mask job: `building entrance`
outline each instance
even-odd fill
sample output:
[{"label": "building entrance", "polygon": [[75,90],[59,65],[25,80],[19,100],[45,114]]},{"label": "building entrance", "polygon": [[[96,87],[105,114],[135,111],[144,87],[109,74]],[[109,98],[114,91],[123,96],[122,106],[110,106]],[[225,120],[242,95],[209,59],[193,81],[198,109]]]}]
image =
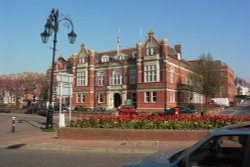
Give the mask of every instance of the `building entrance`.
[{"label": "building entrance", "polygon": [[114,96],[114,107],[118,108],[121,104],[122,101],[121,96],[119,93],[115,93]]}]

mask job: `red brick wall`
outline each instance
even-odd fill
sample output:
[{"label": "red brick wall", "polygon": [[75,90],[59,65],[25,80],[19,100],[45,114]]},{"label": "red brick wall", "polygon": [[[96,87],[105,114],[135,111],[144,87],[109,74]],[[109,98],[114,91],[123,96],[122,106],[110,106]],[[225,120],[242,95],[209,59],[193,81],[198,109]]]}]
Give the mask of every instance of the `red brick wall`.
[{"label": "red brick wall", "polygon": [[198,140],[202,138],[207,135],[210,131],[192,130],[150,130],[128,129],[109,129],[79,128],[62,128],[57,131],[58,138],[65,139],[77,139],[98,140],[149,140],[158,141],[185,140]]}]

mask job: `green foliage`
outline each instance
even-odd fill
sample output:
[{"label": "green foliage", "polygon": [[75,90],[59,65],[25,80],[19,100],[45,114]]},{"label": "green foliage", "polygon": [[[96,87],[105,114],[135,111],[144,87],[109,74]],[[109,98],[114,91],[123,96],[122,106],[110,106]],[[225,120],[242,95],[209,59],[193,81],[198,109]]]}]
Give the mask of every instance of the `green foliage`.
[{"label": "green foliage", "polygon": [[75,109],[77,112],[82,111],[86,111],[84,107],[79,105],[75,107]]},{"label": "green foliage", "polygon": [[246,95],[236,95],[235,98],[243,99],[247,99],[248,96]]},{"label": "green foliage", "polygon": [[187,105],[187,108],[194,110],[195,110],[195,106],[191,103]]}]

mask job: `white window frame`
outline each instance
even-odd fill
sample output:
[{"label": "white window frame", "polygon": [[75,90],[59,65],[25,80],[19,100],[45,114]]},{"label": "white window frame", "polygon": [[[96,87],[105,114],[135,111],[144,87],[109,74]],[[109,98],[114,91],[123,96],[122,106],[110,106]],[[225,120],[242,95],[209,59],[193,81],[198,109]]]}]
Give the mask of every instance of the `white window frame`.
[{"label": "white window frame", "polygon": [[137,52],[135,51],[133,52],[132,53],[132,59],[136,59],[137,57]]},{"label": "white window frame", "polygon": [[81,56],[79,58],[79,64],[84,64],[85,62],[85,57]]},{"label": "white window frame", "polygon": [[98,94],[98,103],[103,103],[104,102],[104,98],[103,94]]},{"label": "white window frame", "polygon": [[122,85],[122,76],[120,71],[118,70],[114,70],[110,79],[110,85]]},{"label": "white window frame", "polygon": [[156,101],[157,103],[157,93],[158,92],[155,91],[151,92],[151,102],[155,103]]},{"label": "white window frame", "polygon": [[118,60],[124,60],[124,54],[120,54],[118,57]]},{"label": "white window frame", "polygon": [[87,72],[87,70],[79,70],[81,71],[77,71],[77,80],[76,84],[78,84],[75,86],[87,86],[88,77]]},{"label": "white window frame", "polygon": [[85,103],[85,94],[83,93],[77,93],[76,96],[76,103]]},{"label": "white window frame", "polygon": [[105,62],[109,62],[109,56],[105,55],[101,57],[103,58],[100,60],[104,63]]},{"label": "white window frame", "polygon": [[147,54],[147,56],[151,56],[156,54],[156,47],[148,47],[147,50],[146,56]]},{"label": "white window frame", "polygon": [[149,103],[150,101],[150,92],[144,92],[144,102]]},{"label": "white window frame", "polygon": [[98,76],[98,86],[103,86],[104,84],[104,73],[103,72],[99,72],[97,78]]},{"label": "white window frame", "polygon": [[144,92],[144,102],[147,103],[156,103],[157,101],[157,92],[155,91],[150,92],[146,91],[148,92]]},{"label": "white window frame", "polygon": [[175,91],[170,91],[170,103],[176,103],[175,100]]},{"label": "white window frame", "polygon": [[157,66],[156,64],[154,65],[145,65],[144,68],[144,82],[148,83],[149,82],[157,82]]}]

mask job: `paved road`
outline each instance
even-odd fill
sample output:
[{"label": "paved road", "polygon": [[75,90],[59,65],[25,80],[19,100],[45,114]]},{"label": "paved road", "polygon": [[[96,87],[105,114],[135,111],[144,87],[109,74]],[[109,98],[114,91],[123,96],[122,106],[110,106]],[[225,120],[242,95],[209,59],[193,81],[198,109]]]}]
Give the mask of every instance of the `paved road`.
[{"label": "paved road", "polygon": [[219,114],[234,116],[232,115],[243,116],[249,116],[250,118],[250,100],[249,100],[244,103],[238,106],[233,107],[229,107],[227,108],[222,112]]},{"label": "paved road", "polygon": [[79,153],[62,152],[40,151],[23,150],[13,149],[4,149],[0,151],[0,166],[3,167],[84,167],[116,167],[129,163],[134,163],[140,160],[148,154],[137,154],[115,153],[83,153],[85,152]]}]

